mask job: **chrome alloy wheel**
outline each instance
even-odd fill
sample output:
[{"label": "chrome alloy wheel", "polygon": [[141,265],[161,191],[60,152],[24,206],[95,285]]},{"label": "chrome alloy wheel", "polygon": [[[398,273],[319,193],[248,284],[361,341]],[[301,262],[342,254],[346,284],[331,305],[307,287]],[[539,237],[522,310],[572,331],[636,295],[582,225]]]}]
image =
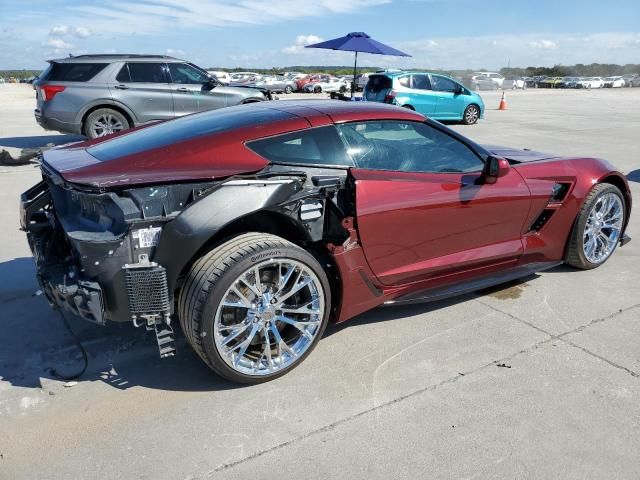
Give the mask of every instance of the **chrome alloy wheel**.
[{"label": "chrome alloy wheel", "polygon": [[95,133],[94,137],[100,137],[124,130],[124,126],[120,119],[113,115],[108,113],[104,113],[106,114],[101,115],[92,122],[90,126],[91,130]]},{"label": "chrome alloy wheel", "polygon": [[225,293],[215,315],[214,324],[214,336],[216,348],[222,358],[231,368],[240,373],[254,376],[269,375],[286,368],[295,363],[312,345],[320,330],[325,311],[325,296],[321,281],[306,264],[290,259],[273,259],[256,264],[237,277]]},{"label": "chrome alloy wheel", "polygon": [[619,239],[624,217],[623,206],[622,201],[619,196],[613,193],[608,193],[599,197],[593,206],[587,219],[584,231],[583,242],[583,252],[588,261],[592,263],[597,264],[604,262],[611,254],[615,248]]}]

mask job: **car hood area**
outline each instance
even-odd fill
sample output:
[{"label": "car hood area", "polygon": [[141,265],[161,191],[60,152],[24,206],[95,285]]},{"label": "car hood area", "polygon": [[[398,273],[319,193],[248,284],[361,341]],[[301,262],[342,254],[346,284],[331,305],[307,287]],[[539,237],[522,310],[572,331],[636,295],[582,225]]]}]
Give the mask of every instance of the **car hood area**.
[{"label": "car hood area", "polygon": [[482,145],[483,148],[493,155],[504,158],[510,161],[518,163],[527,163],[549,159],[560,158],[558,155],[551,154],[534,151],[524,148],[525,149],[519,149],[510,147],[491,145]]}]

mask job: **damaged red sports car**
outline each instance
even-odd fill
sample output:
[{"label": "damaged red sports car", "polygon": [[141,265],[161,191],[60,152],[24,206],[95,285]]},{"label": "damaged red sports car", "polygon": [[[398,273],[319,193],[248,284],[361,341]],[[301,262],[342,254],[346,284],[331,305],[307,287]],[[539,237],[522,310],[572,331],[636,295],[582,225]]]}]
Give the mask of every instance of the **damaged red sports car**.
[{"label": "damaged red sports car", "polygon": [[328,322],[342,322],[379,305],[429,301],[476,290],[566,263],[582,270],[597,267],[630,238],[624,234],[631,207],[631,195],[624,176],[606,161],[592,158],[565,158],[528,151],[478,145],[453,131],[410,110],[377,103],[326,101],[280,101],[235,107],[193,115],[100,139],[46,151],[41,162],[43,180],[21,196],[21,221],[35,257],[38,279],[50,303],[98,324],[129,321],[156,332],[161,357],[175,354],[174,320],[179,321],[186,338],[203,361],[217,373],[235,382],[256,383],[279,377],[302,362],[319,341]]}]

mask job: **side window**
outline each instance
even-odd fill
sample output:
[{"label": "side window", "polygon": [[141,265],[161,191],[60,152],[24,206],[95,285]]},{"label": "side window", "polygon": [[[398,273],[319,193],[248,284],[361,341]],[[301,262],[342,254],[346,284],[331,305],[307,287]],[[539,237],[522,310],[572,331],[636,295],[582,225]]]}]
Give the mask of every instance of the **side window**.
[{"label": "side window", "polygon": [[336,125],[347,147],[347,151],[358,168],[410,172],[427,172],[434,173],[457,172],[475,172],[483,169],[484,163],[468,146],[446,133],[424,123],[395,121],[371,121],[373,122],[352,123]]},{"label": "side window", "polygon": [[399,77],[398,80],[399,85],[403,87],[410,88],[411,84],[411,77],[410,75],[406,75],[406,76]]},{"label": "side window", "polygon": [[432,88],[431,83],[428,76],[423,74],[413,74],[413,88],[421,90],[431,90]]},{"label": "side window", "polygon": [[304,130],[254,141],[247,143],[247,147],[268,160],[277,163],[315,165],[333,165],[351,167],[353,163],[344,150],[344,146],[333,126]]},{"label": "side window", "polygon": [[436,75],[432,75],[433,89],[437,91],[448,92],[455,92],[456,82],[448,78]]},{"label": "side window", "polygon": [[[119,81],[127,81],[137,83],[167,83],[163,69],[163,64],[159,63],[149,63],[145,62],[133,63],[129,62],[119,73],[117,79]],[[126,78],[125,67],[128,71],[129,79]],[[124,80],[120,80],[120,78],[124,78]]]},{"label": "side window", "polygon": [[188,64],[180,63],[168,63],[168,68],[171,78],[172,83],[181,84],[206,84],[210,79],[204,73]]},{"label": "side window", "polygon": [[43,76],[43,80],[54,81],[67,81],[86,82],[90,80],[106,67],[107,63],[59,63],[53,62],[48,70]]}]

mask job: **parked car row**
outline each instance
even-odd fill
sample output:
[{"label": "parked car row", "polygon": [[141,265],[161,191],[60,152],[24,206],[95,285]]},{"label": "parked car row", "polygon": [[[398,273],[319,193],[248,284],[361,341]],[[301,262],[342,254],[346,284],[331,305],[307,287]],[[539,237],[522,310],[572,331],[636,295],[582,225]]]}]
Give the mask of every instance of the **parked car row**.
[{"label": "parked car row", "polygon": [[537,79],[532,79],[530,86],[538,88],[574,88],[578,89],[607,88],[640,87],[640,76],[637,74],[629,74],[624,76],[594,77],[541,77]]}]

